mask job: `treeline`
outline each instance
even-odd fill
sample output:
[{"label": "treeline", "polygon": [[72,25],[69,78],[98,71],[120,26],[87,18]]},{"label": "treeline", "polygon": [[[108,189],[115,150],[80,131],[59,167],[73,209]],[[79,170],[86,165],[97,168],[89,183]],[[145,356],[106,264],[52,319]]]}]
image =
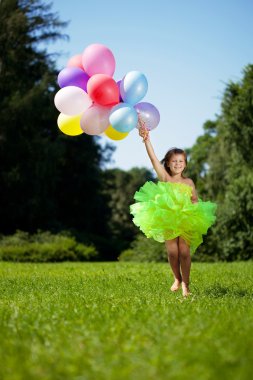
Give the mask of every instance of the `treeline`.
[{"label": "treeline", "polygon": [[253,65],[251,64],[244,69],[241,81],[228,83],[221,102],[221,111],[214,121],[207,121],[204,125],[204,134],[198,138],[195,144],[188,152],[190,157],[189,174],[194,180],[203,198],[212,199],[218,203],[218,213],[217,222],[205,240],[205,244],[200,247],[198,254],[211,257],[215,256],[220,259],[229,261],[236,260],[246,260],[253,257],[253,128]]},{"label": "treeline", "polygon": [[[146,260],[166,259],[161,245],[142,238],[130,219],[129,206],[133,201],[133,194],[145,181],[154,179],[151,172],[144,168],[134,168],[128,171],[117,169],[105,170],[106,164],[110,161],[115,148],[109,144],[102,148],[97,137],[88,136],[68,137],[59,132],[56,125],[57,113],[53,104],[54,95],[58,89],[56,84],[57,72],[54,59],[41,47],[43,43],[64,37],[61,32],[65,25],[51,10],[50,6],[39,0],[2,0],[0,4],[0,164],[0,234],[9,235],[21,230],[34,234],[37,230],[48,231],[54,234],[66,232],[72,234],[78,242],[95,246],[100,260],[114,260],[125,250],[123,257],[136,259],[136,255],[145,261],[145,252],[149,252]],[[252,151],[253,137],[253,64],[245,68],[242,80],[237,83],[228,83],[223,97],[220,115],[213,121],[207,121],[204,125],[204,133],[188,151],[189,158],[188,175],[195,181],[200,197],[218,202],[218,215],[217,222],[196,254],[196,258],[206,260],[230,260],[251,258],[253,246],[253,155]]]}]

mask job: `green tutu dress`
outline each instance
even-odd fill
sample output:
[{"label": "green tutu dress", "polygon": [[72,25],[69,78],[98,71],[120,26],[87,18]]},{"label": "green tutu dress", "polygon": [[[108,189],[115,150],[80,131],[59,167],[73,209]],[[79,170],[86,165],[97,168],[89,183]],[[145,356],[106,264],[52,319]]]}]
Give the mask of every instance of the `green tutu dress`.
[{"label": "green tutu dress", "polygon": [[133,221],[148,238],[152,238],[158,242],[162,242],[173,239],[180,236],[185,240],[190,247],[191,253],[194,253],[199,245],[203,242],[202,235],[207,233],[208,229],[215,221],[216,204],[209,201],[205,202],[200,199],[195,203],[191,203],[192,187],[183,183],[161,182],[156,183],[148,181],[135,193],[134,198],[137,202],[130,206],[130,213],[134,216]]}]

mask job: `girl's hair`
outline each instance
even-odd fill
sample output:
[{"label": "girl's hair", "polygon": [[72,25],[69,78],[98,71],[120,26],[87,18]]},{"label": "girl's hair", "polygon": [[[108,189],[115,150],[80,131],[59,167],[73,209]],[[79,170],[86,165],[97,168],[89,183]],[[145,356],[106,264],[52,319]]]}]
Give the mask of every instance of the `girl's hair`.
[{"label": "girl's hair", "polygon": [[[182,154],[184,157],[186,165],[187,167],[187,156],[185,151],[181,149],[177,148],[172,148],[165,154],[164,158],[161,161],[165,169],[170,175],[172,174],[169,167],[167,165],[168,161],[169,162],[173,155],[178,154]],[[182,177],[184,178],[183,174],[184,170],[182,173]],[[184,171],[186,168],[185,166],[185,168]]]}]

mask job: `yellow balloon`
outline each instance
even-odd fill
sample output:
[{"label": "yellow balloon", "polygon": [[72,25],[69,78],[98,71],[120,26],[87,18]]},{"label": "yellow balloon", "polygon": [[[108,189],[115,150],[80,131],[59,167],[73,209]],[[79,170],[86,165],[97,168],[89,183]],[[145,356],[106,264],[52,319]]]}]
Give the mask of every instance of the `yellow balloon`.
[{"label": "yellow balloon", "polygon": [[106,136],[113,140],[121,140],[125,138],[130,133],[128,132],[125,133],[119,132],[116,130],[110,125],[109,126],[104,132]]},{"label": "yellow balloon", "polygon": [[65,134],[71,136],[76,136],[81,134],[84,133],[80,125],[80,121],[82,114],[72,116],[63,114],[64,113],[60,113],[58,117],[57,123],[60,130]]}]

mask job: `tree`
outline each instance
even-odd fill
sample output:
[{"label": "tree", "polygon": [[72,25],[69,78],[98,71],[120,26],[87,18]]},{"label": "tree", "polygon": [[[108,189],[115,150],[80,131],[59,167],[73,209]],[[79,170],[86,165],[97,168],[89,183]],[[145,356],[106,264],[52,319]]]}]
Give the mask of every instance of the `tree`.
[{"label": "tree", "polygon": [[[252,149],[253,137],[253,65],[248,65],[244,70],[242,79],[239,83],[229,82],[225,90],[221,107],[221,113],[214,122],[208,122],[209,126],[214,125],[211,129],[211,137],[206,134],[197,139],[196,144],[189,150],[190,156],[189,172],[200,179],[196,181],[199,185],[200,195],[204,194],[208,198],[215,200],[218,204],[217,223],[212,229],[205,244],[199,249],[199,254],[212,256],[217,254],[220,259],[228,260],[245,259],[252,258],[253,248],[253,168],[253,153]],[[207,169],[203,175],[203,164]]]},{"label": "tree", "polygon": [[196,142],[192,148],[186,149],[187,155],[189,159],[189,163],[187,167],[187,175],[193,180],[202,196],[206,196],[209,192],[208,192],[206,179],[209,171],[209,156],[212,150],[215,146],[216,137],[217,133],[216,129],[217,127],[215,122],[209,120],[205,123],[203,127],[204,131],[203,135],[197,138]]},{"label": "tree", "polygon": [[0,229],[2,233],[12,233],[17,229],[33,232],[39,228],[43,230],[48,229],[55,232],[65,229],[70,229],[78,233],[82,232],[87,238],[93,234],[106,235],[106,224],[108,209],[103,199],[102,188],[102,165],[110,160],[113,148],[107,144],[103,149],[98,142],[100,138],[88,136],[67,137],[59,132],[56,124],[57,114],[53,102],[54,95],[58,89],[56,85],[56,73],[55,62],[40,45],[62,37],[61,32],[66,23],[60,21],[57,15],[51,12],[51,6],[40,0],[2,0],[0,4],[0,44],[1,48],[0,61],[0,170],[0,206],[1,210]]},{"label": "tree", "polygon": [[[60,37],[59,29],[65,25],[54,19],[52,14],[48,13],[49,7],[37,1],[23,1],[5,0],[0,2],[0,44],[1,48],[0,65],[0,90],[1,94],[0,107],[1,136],[0,147],[1,177],[0,198],[2,214],[1,222],[1,231],[6,232],[11,232],[17,228],[32,229],[33,218],[36,214],[37,194],[37,189],[43,190],[47,181],[51,181],[47,168],[54,175],[54,165],[50,166],[46,157],[51,154],[51,161],[56,162],[56,155],[50,143],[58,135],[52,129],[52,122],[56,116],[52,106],[52,100],[54,88],[55,72],[53,62],[46,56],[46,52],[38,49],[37,44],[41,41],[46,41]],[[45,211],[51,209],[49,203],[42,197],[41,202]],[[46,171],[37,170],[41,158],[44,162]]]},{"label": "tree", "polygon": [[222,201],[219,209],[217,226],[214,231],[223,239],[219,239],[217,243],[221,258],[226,260],[245,259],[252,258],[253,250],[253,235],[252,231],[253,225],[253,154],[252,150],[253,134],[253,65],[249,65],[244,69],[242,81],[235,83],[231,82],[227,87],[222,102],[222,113],[218,122],[219,141],[224,153],[224,171],[223,176],[226,187],[223,197],[219,197]]}]

